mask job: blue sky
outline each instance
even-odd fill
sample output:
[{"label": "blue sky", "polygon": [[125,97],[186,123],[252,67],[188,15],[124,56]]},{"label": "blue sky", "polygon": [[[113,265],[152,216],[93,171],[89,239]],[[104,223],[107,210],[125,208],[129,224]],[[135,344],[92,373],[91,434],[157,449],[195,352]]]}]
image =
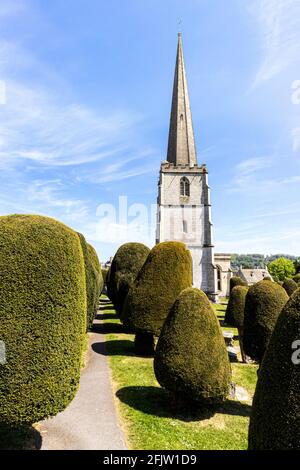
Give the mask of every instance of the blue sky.
[{"label": "blue sky", "polygon": [[[180,19],[199,163],[207,163],[212,191],[212,210],[216,251],[300,254],[300,4],[299,0],[175,0],[29,0],[0,0],[0,213],[38,213],[55,217],[85,234],[105,261],[126,240],[137,240],[154,245],[154,220],[137,232],[136,217],[142,204],[148,208],[155,203],[160,161],[165,160],[178,27]],[[128,227],[122,217],[105,229],[101,217],[110,203],[117,208],[119,196],[128,196]]]}]

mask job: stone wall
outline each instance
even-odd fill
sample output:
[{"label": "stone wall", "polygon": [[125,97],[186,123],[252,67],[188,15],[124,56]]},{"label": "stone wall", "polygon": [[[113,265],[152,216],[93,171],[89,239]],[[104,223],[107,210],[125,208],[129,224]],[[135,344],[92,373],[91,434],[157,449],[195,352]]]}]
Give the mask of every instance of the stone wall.
[{"label": "stone wall", "polygon": [[[160,175],[158,198],[157,242],[168,241],[181,241],[187,244],[192,254],[193,260],[193,280],[194,286],[200,288],[206,292],[212,294],[216,293],[216,275],[214,265],[214,258],[212,232],[210,197],[210,192],[207,179],[207,172],[205,167],[193,167],[177,166],[162,164]],[[180,196],[180,180],[184,176],[190,181],[190,197],[184,197]]]}]

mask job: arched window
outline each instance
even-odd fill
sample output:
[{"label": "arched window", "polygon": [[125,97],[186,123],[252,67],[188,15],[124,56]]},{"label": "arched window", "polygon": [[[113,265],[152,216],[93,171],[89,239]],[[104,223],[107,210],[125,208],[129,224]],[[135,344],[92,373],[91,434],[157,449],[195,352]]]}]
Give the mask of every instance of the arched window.
[{"label": "arched window", "polygon": [[180,181],[180,194],[181,196],[185,196],[189,197],[190,195],[190,183],[188,179],[189,178],[183,177]]},{"label": "arched window", "polygon": [[188,232],[187,223],[187,221],[185,220],[183,220],[183,232],[186,233]]}]

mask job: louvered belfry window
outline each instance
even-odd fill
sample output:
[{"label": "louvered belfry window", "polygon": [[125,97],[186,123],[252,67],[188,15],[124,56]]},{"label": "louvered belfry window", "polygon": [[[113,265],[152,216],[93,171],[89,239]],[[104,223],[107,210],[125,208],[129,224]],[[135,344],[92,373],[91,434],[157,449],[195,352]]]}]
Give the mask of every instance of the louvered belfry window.
[{"label": "louvered belfry window", "polygon": [[180,181],[180,194],[181,196],[185,196],[189,197],[190,195],[190,183],[188,179],[189,178],[183,177]]}]

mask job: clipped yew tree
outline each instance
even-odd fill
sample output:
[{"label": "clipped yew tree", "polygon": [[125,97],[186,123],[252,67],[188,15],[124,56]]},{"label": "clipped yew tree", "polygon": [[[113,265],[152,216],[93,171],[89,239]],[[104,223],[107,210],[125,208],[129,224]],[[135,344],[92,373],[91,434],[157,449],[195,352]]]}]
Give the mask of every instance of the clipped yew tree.
[{"label": "clipped yew tree", "polygon": [[154,357],[154,369],[156,377],[161,386],[177,395],[193,401],[207,401],[224,400],[228,394],[231,380],[231,370],[227,350],[219,323],[207,297],[203,292],[195,288],[188,288],[181,292],[170,311],[159,338]]},{"label": "clipped yew tree", "polygon": [[112,298],[112,293],[110,291],[110,282],[111,268],[108,268],[108,271],[107,271],[105,280],[107,293],[108,298],[112,301],[111,296]]},{"label": "clipped yew tree", "polygon": [[299,273],[297,274],[293,277],[293,279],[298,285],[300,282],[300,273]]},{"label": "clipped yew tree", "polygon": [[86,324],[86,300],[84,260],[80,242],[77,233],[61,223],[47,217],[27,215],[0,216],[0,339],[4,342],[6,353],[6,361],[0,365],[0,422],[8,424],[20,424],[33,423],[62,411],[74,397],[79,384],[82,353]]},{"label": "clipped yew tree", "polygon": [[293,279],[286,279],[283,283],[282,287],[283,287],[289,296],[291,296],[295,290],[296,290],[300,287],[299,286]]},{"label": "clipped yew tree", "polygon": [[98,307],[99,299],[102,288],[102,277],[99,260],[97,255],[94,249],[86,241],[85,237],[80,233],[78,233],[83,253],[84,258],[85,270],[86,286],[87,304],[87,329],[91,329]]},{"label": "clipped yew tree", "polygon": [[139,272],[146,260],[150,252],[150,249],[142,243],[125,243],[117,251],[113,259],[110,270],[110,274],[108,283],[108,287],[110,298],[113,303],[116,310],[117,314],[121,315],[125,300],[129,290],[133,284]]},{"label": "clipped yew tree", "polygon": [[299,346],[300,328],[300,289],[293,295],[282,311],[277,322],[261,366],[254,398],[249,430],[249,450],[300,450],[300,350]]},{"label": "clipped yew tree", "polygon": [[106,268],[102,268],[102,273],[103,285],[103,289],[107,288],[106,286],[106,282],[108,271],[108,269]]},{"label": "clipped yew tree", "polygon": [[248,286],[238,285],[233,287],[231,291],[226,311],[224,320],[226,324],[233,326],[237,326],[236,320],[240,324],[241,320],[243,323],[244,313],[245,301],[246,295],[248,291]]},{"label": "clipped yew tree", "polygon": [[230,293],[234,287],[237,286],[247,286],[247,283],[239,277],[238,276],[234,276],[230,278]]},{"label": "clipped yew tree", "polygon": [[149,355],[153,354],[154,346],[153,336],[159,336],[170,309],[181,291],[192,286],[192,260],[190,252],[184,243],[178,242],[162,242],[153,248],[147,258],[134,283],[130,289],[123,309],[122,318],[125,325],[130,329],[136,332],[135,346],[137,354],[144,355]]},{"label": "clipped yew tree", "polygon": [[88,249],[91,259],[96,275],[96,287],[98,296],[96,304],[96,310],[97,312],[99,301],[99,299],[102,292],[104,286],[104,282],[101,265],[98,255],[94,247],[90,244],[88,244]]},{"label": "clipped yew tree", "polygon": [[249,288],[246,286],[235,286],[231,291],[229,300],[226,312],[225,319],[226,323],[230,324],[238,329],[241,354],[243,362],[247,362],[247,358],[244,352],[243,344],[244,328],[244,314],[245,308],[246,298]]},{"label": "clipped yew tree", "polygon": [[261,363],[272,333],[279,315],[289,298],[285,290],[279,285],[270,281],[261,281],[250,287],[246,297],[245,311],[244,316],[244,352],[252,359]]}]

